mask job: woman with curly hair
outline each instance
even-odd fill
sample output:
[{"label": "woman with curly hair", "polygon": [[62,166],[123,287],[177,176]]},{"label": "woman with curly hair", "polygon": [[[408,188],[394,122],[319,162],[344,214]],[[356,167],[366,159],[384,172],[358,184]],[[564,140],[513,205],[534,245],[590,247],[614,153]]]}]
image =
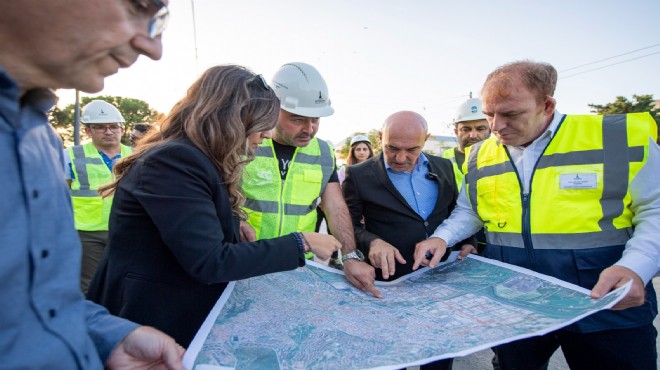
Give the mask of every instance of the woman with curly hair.
[{"label": "woman with curly hair", "polygon": [[227,282],[269,273],[294,269],[305,264],[304,253],[310,251],[321,259],[326,259],[341,246],[334,237],[315,233],[295,233],[274,239],[245,242],[239,240],[239,219],[246,217],[241,208],[244,199],[239,188],[243,166],[252,158],[254,149],[270,132],[277,122],[279,101],[261,75],[256,75],[243,67],[228,65],[209,68],[189,89],[186,96],[177,103],[158,130],[153,130],[142,139],[138,148],[133,154],[115,165],[116,181],[100,190],[104,196],[115,195],[110,220],[109,243],[87,296],[108,308],[111,313],[162,330],[186,347],[225,288]]}]

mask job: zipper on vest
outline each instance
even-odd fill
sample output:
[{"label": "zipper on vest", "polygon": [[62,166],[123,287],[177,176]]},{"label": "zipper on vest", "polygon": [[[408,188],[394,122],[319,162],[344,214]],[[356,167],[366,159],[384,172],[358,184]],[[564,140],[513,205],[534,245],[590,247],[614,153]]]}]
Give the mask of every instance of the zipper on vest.
[{"label": "zipper on vest", "polygon": [[506,146],[503,147],[515,173],[518,181],[520,191],[522,211],[521,214],[522,221],[521,219],[522,226],[521,235],[526,254],[527,256],[528,268],[536,271],[536,266],[534,260],[534,254],[531,234],[530,211],[531,180],[530,178],[530,192],[526,194],[524,192],[524,186],[519,172]]},{"label": "zipper on vest", "polygon": [[[566,116],[563,116],[555,131],[555,135],[552,135],[549,141],[544,148],[534,164],[528,183],[528,194],[522,194],[523,206],[523,225],[522,223],[523,231],[523,242],[527,252],[528,260],[533,271],[538,271],[534,258],[534,248],[532,240],[530,207],[530,201],[534,176],[536,172],[539,163],[545,154],[545,152],[552,142],[560,128]],[[521,191],[524,191],[523,185],[519,177],[519,181],[521,186]]]},{"label": "zipper on vest", "polygon": [[[281,179],[280,195],[279,204],[279,208],[278,212],[279,212],[278,218],[279,220],[279,224],[277,236],[282,236],[282,231],[284,215],[284,211],[285,205],[283,201],[283,197],[285,184],[286,179],[282,180]],[[287,178],[288,176],[288,171],[287,173]]]},{"label": "zipper on vest", "polygon": [[533,247],[531,236],[530,211],[530,193],[526,194],[522,193],[522,237],[526,252],[529,265],[532,270],[536,271],[536,265],[535,267]]},{"label": "zipper on vest", "polygon": [[[284,202],[283,198],[285,191],[287,177],[292,173],[292,169],[295,164],[295,160],[297,156],[298,152],[300,148],[296,148],[290,162],[285,178],[281,180],[280,194],[279,203],[279,224],[277,236],[282,236],[283,223],[285,215],[285,209],[286,205]],[[278,160],[275,155],[276,161]],[[274,152],[274,146],[273,148],[273,154]],[[276,166],[279,166],[278,162]]]}]

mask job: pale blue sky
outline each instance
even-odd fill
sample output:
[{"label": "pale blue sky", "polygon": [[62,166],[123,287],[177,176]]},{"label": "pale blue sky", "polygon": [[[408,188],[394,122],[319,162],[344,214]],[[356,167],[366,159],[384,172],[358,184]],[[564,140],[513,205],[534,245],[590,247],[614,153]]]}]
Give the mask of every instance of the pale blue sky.
[{"label": "pale blue sky", "polygon": [[[446,134],[455,109],[472,92],[477,97],[487,73],[503,63],[525,58],[552,63],[561,73],[556,95],[559,111],[566,113],[589,113],[588,103],[610,103],[617,95],[652,94],[660,100],[660,0],[613,1],[609,0],[501,1],[442,1],[344,0],[322,1],[285,0],[244,0],[238,1],[194,0],[197,36],[197,59],[195,53],[191,0],[170,0],[171,22],[163,37],[164,57],[159,63],[141,57],[135,66],[107,79],[103,93],[143,99],[160,111],[167,112],[203,70],[213,65],[231,63],[242,64],[269,79],[282,64],[293,61],[307,62],[317,67],[327,81],[336,115],[322,119],[319,137],[337,141],[355,132],[378,128],[389,114],[405,109],[419,112],[427,118],[432,134]],[[574,67],[657,44],[645,50],[566,72],[561,71]],[[568,76],[633,58],[639,59],[575,76]],[[73,93],[62,91],[62,103],[71,103]]]}]

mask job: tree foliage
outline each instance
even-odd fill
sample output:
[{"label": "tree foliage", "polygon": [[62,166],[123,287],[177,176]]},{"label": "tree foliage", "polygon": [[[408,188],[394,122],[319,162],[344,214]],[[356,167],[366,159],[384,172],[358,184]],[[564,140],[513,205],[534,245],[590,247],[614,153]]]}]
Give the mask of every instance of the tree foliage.
[{"label": "tree foliage", "polygon": [[[116,96],[103,95],[94,97],[82,97],[80,102],[81,110],[81,115],[83,107],[93,100],[103,100],[113,105],[118,108],[125,120],[125,131],[122,140],[124,143],[128,143],[128,137],[133,128],[133,125],[137,123],[154,123],[159,121],[163,118],[163,114],[151,108],[147,102],[138,99]],[[63,139],[66,147],[73,144],[75,104],[70,104],[61,109],[56,106],[49,111],[49,121]],[[81,133],[82,139],[85,133]]]},{"label": "tree foliage", "polygon": [[658,142],[660,142],[660,106],[654,104],[653,95],[648,94],[646,95],[633,95],[632,100],[628,100],[625,96],[618,96],[614,102],[608,103],[603,105],[595,104],[589,104],[593,113],[604,114],[618,114],[642,112],[649,112],[654,119],[658,128]]}]

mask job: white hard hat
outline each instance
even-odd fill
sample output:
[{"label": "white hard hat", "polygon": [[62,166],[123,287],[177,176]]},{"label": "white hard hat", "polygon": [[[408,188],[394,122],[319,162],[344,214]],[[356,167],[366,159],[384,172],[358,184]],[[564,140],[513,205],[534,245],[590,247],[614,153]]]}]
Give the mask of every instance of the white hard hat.
[{"label": "white hard hat", "polygon": [[81,122],[88,125],[98,123],[121,123],[125,122],[123,116],[115,106],[103,100],[93,100],[82,109]]},{"label": "white hard hat", "polygon": [[350,146],[351,146],[356,143],[363,142],[371,143],[368,137],[364,135],[360,134],[353,137],[350,142]]},{"label": "white hard hat", "polygon": [[306,117],[325,117],[333,114],[334,110],[331,106],[327,85],[320,73],[312,66],[308,64],[299,62],[294,62],[283,65],[274,75],[272,81],[272,85],[275,93],[280,101],[280,107],[286,111],[295,114]]},{"label": "white hard hat", "polygon": [[456,124],[463,122],[479,120],[483,120],[487,118],[482,111],[482,101],[478,98],[471,98],[461,104],[458,108],[455,115],[454,122]]}]

